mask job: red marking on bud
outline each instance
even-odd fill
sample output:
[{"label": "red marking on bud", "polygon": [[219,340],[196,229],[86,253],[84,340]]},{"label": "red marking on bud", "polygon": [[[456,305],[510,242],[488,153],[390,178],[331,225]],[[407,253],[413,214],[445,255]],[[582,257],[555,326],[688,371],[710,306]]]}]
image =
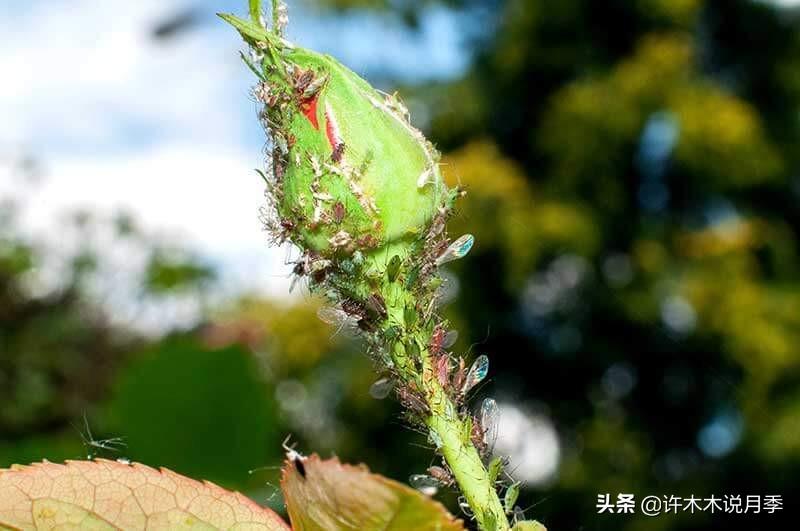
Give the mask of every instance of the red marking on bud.
[{"label": "red marking on bud", "polygon": [[317,116],[317,110],[318,96],[315,96],[302,102],[300,106],[301,110],[306,117],[310,122],[315,129],[319,130],[319,124]]},{"label": "red marking on bud", "polygon": [[340,160],[344,149],[344,142],[341,136],[340,130],[333,111],[331,107],[326,103],[325,111],[326,125],[326,134],[328,141],[333,153],[333,159],[336,163]]}]

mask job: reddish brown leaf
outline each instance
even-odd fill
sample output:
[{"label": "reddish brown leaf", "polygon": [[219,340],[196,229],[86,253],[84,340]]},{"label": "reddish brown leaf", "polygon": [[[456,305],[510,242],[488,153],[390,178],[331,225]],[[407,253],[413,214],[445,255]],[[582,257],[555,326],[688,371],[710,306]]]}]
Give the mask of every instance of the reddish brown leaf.
[{"label": "reddish brown leaf", "polygon": [[342,464],[335,458],[323,461],[316,454],[302,460],[299,465],[288,460],[283,469],[282,488],[294,531],[343,531],[348,530],[371,531],[464,531],[463,524],[446,511],[442,505],[408,486],[370,472],[365,466],[354,466]]},{"label": "reddish brown leaf", "polygon": [[141,464],[131,464],[99,459],[94,461],[69,461],[62,465],[46,462],[24,466],[14,465],[10,470],[0,470],[0,528],[23,529],[221,529],[287,531],[288,527],[278,515],[238,493],[225,490],[211,483],[196,481],[165,469],[157,470]]}]

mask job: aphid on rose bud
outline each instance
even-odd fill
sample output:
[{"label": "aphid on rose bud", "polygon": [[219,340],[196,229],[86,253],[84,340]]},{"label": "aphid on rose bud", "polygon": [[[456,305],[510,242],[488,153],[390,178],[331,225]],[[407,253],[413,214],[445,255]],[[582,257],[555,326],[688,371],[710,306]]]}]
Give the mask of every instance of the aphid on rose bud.
[{"label": "aphid on rose bud", "polygon": [[360,302],[353,299],[346,299],[341,302],[341,306],[344,311],[348,314],[359,319],[363,319],[367,316],[367,311],[364,307]]},{"label": "aphid on rose bud", "polygon": [[417,188],[422,188],[427,185],[430,181],[429,180],[432,174],[430,167],[421,173],[417,180]]},{"label": "aphid on rose bud", "polygon": [[443,344],[446,334],[445,330],[439,326],[435,327],[430,340],[429,344],[429,348],[430,352],[435,354],[440,352],[443,348]]},{"label": "aphid on rose bud", "polygon": [[332,261],[325,259],[317,259],[312,261],[307,269],[308,273],[313,275],[319,273],[323,271],[332,265]]},{"label": "aphid on rose bud", "polygon": [[344,205],[340,202],[336,202],[333,206],[333,219],[335,223],[340,224],[343,220],[345,216],[346,211]]},{"label": "aphid on rose bud", "polygon": [[304,92],[315,79],[315,75],[313,70],[309,69],[310,70],[298,70],[295,74],[294,84],[296,92],[301,96]]},{"label": "aphid on rose bud", "polygon": [[394,255],[389,261],[386,268],[386,274],[387,278],[390,283],[395,281],[399,273],[400,268],[402,261],[399,255]]},{"label": "aphid on rose bud", "polygon": [[295,223],[291,220],[287,218],[285,218],[280,220],[280,225],[282,229],[283,230],[287,232],[291,232],[296,228]]},{"label": "aphid on rose bud", "polygon": [[340,142],[333,147],[332,153],[331,157],[332,161],[337,162],[337,163],[341,161],[343,157],[345,149],[345,142]]},{"label": "aphid on rose bud", "polygon": [[335,234],[328,239],[331,246],[336,247],[345,247],[349,245],[352,241],[352,237],[347,231],[341,230]]},{"label": "aphid on rose bud", "polygon": [[272,96],[271,94],[269,85],[265,82],[261,82],[255,87],[254,93],[257,99],[265,103],[269,101]]},{"label": "aphid on rose bud", "polygon": [[370,310],[375,314],[382,320],[386,318],[387,314],[386,305],[384,300],[382,296],[377,293],[372,293],[366,300],[366,307]]},{"label": "aphid on rose bud", "polygon": [[278,151],[281,155],[285,155],[289,152],[288,143],[286,139],[282,134],[277,132],[273,132],[273,141]]},{"label": "aphid on rose bud", "polygon": [[506,460],[502,457],[498,456],[494,457],[487,468],[489,480],[493,484],[496,482],[499,476],[503,469],[507,465]]},{"label": "aphid on rose bud", "polygon": [[402,329],[399,325],[388,326],[385,331],[385,335],[388,339],[392,341],[398,339],[402,334]]},{"label": "aphid on rose bud", "polygon": [[327,81],[328,80],[327,76],[320,76],[315,79],[308,84],[303,90],[301,95],[302,99],[306,100],[315,97]]},{"label": "aphid on rose bud", "polygon": [[441,484],[445,486],[452,486],[454,482],[453,476],[445,469],[441,467],[437,466],[430,466],[427,471],[430,476],[435,479]]},{"label": "aphid on rose bud", "polygon": [[376,237],[371,234],[365,234],[367,235],[360,236],[357,240],[357,245],[361,248],[365,248],[367,249],[376,247],[380,242]]}]

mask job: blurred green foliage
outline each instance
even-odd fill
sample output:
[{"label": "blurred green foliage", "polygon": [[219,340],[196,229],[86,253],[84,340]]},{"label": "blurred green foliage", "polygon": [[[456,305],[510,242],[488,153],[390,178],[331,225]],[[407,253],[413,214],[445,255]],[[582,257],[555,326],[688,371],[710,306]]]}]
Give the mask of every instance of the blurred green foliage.
[{"label": "blurred green foliage", "polygon": [[[445,174],[469,190],[451,229],[477,235],[471,256],[455,266],[460,286],[457,302],[444,310],[461,331],[457,349],[490,353],[492,382],[480,391],[547,415],[556,425],[562,453],[558,474],[549,482],[525,485],[520,502],[551,529],[677,530],[791,528],[788,510],[757,520],[690,515],[619,517],[595,514],[596,494],[625,492],[664,495],[782,494],[788,507],[797,496],[800,470],[800,194],[797,109],[800,104],[800,19],[797,12],[750,0],[564,0],[555,2],[458,0],[443,3],[474,17],[464,30],[474,54],[464,78],[407,87],[403,92],[429,112],[429,135],[445,153]],[[0,240],[0,462],[82,456],[79,428],[85,411],[96,437],[126,436],[125,456],[239,487],[264,502],[277,475],[269,468],[246,476],[246,469],[279,464],[281,438],[290,432],[302,451],[336,452],[343,460],[367,462],[373,470],[400,479],[427,467],[431,454],[422,438],[402,427],[395,404],[370,400],[367,390],[375,376],[358,346],[315,319],[316,302],[299,297],[281,302],[250,296],[214,307],[196,329],[159,337],[140,336],[103,318],[103,312],[87,300],[81,277],[91,274],[92,256],[79,255],[68,286],[41,297],[24,288],[38,251],[4,222]],[[142,291],[200,298],[213,287],[213,271],[187,253],[166,254],[154,244]],[[322,1],[346,15],[351,8],[414,19],[419,3],[376,1]]]}]

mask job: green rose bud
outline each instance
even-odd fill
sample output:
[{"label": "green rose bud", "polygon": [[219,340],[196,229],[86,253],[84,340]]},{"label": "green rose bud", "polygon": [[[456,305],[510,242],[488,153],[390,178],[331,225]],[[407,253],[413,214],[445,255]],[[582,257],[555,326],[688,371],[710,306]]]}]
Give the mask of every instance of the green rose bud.
[{"label": "green rose bud", "polygon": [[453,198],[443,181],[438,165],[439,155],[419,131],[410,125],[408,111],[395,96],[382,94],[332,57],[289,44],[276,33],[229,15],[220,15],[239,31],[255,52],[251,67],[261,80],[255,91],[257,98],[265,103],[263,119],[273,141],[273,167],[272,194],[279,219],[275,228],[281,235],[305,249],[326,257],[348,255],[357,250],[368,250],[405,240],[411,241],[424,235],[436,214],[449,209]]}]

